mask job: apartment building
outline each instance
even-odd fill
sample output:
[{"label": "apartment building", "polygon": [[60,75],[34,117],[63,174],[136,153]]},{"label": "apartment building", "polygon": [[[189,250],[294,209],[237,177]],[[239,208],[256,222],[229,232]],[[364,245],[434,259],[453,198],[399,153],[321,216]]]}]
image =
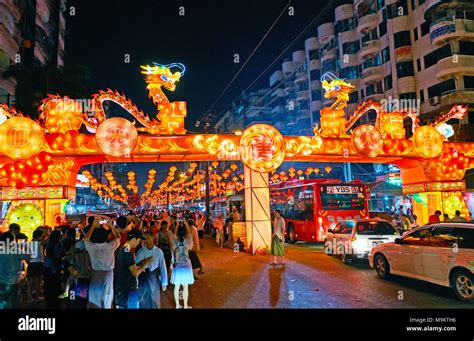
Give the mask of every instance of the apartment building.
[{"label": "apartment building", "polygon": [[0,0],[0,103],[14,104],[15,89],[18,83],[12,78],[3,79],[3,74],[10,65],[20,63],[28,68],[36,65],[44,65],[48,63],[60,67],[64,66],[65,36],[65,21],[66,0]]},{"label": "apartment building", "polygon": [[[456,134],[454,138],[461,140],[474,140],[474,134],[470,134],[474,123],[474,2],[470,0],[449,1],[437,0],[357,0],[335,7],[335,20],[320,24],[317,28],[317,35],[305,40],[304,49],[293,52],[291,58],[283,61],[281,69],[274,72],[269,80],[274,100],[272,110],[275,126],[288,135],[311,134],[308,128],[319,121],[319,109],[331,104],[333,100],[324,98],[319,77],[326,72],[331,72],[355,85],[357,90],[351,94],[349,104],[346,110],[348,115],[356,109],[357,105],[365,100],[412,100],[419,105],[420,118],[427,122],[434,120],[437,115],[447,111],[455,104],[470,104],[471,109],[461,125],[453,119]],[[376,114],[369,112],[360,122],[373,122]]]}]

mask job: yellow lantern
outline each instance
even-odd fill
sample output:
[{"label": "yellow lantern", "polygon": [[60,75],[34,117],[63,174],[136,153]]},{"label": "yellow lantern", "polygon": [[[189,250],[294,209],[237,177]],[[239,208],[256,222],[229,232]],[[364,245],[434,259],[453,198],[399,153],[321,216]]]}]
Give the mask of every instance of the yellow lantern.
[{"label": "yellow lantern", "polygon": [[236,164],[232,164],[230,167],[231,170],[234,171],[237,169],[238,169],[238,165]]},{"label": "yellow lantern", "polygon": [[215,161],[214,160],[211,164],[214,168],[218,168],[217,167],[219,164],[219,162]]},{"label": "yellow lantern", "polygon": [[326,172],[329,173],[331,172],[332,168],[330,166],[326,166],[325,169]]},{"label": "yellow lantern", "polygon": [[306,171],[307,171],[308,175],[309,175],[313,172],[313,168],[312,167],[308,167]]},{"label": "yellow lantern", "polygon": [[320,172],[320,169],[318,168],[314,168],[313,171],[316,175]]}]

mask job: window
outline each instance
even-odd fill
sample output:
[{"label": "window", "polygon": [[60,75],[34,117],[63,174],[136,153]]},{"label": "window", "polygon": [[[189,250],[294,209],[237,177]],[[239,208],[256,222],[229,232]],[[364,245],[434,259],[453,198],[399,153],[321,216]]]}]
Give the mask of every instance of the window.
[{"label": "window", "polygon": [[359,99],[358,98],[358,92],[353,92],[349,94],[349,103],[357,103]]},{"label": "window", "polygon": [[421,27],[421,33],[422,37],[429,33],[429,26],[430,26],[429,22],[426,22],[426,21],[421,25],[420,29]]},{"label": "window", "polygon": [[400,97],[400,99],[406,99],[415,100],[416,98],[416,92],[410,92],[408,93],[404,93],[399,95]]},{"label": "window", "polygon": [[361,97],[362,99],[365,98],[364,93],[364,89],[361,89]]},{"label": "window", "polygon": [[420,72],[421,70],[421,60],[419,59],[418,58],[416,62],[417,64],[417,71]]},{"label": "window", "polygon": [[312,81],[316,80],[320,80],[321,76],[321,72],[320,69],[315,69],[310,71],[310,80]]},{"label": "window", "polygon": [[413,10],[415,7],[415,0],[411,0],[411,9]]},{"label": "window", "polygon": [[460,50],[460,54],[463,55],[474,55],[474,42],[466,41],[461,41],[459,42]]},{"label": "window", "polygon": [[366,60],[362,63],[363,67],[364,70],[368,68],[376,66],[380,66],[381,65],[380,60],[380,56],[378,53],[375,57],[374,55],[373,57]]},{"label": "window", "polygon": [[402,238],[402,244],[415,245],[425,245],[425,244],[427,237],[429,237],[430,233],[429,229],[420,229],[409,234]]},{"label": "window", "polygon": [[382,50],[381,55],[382,64],[386,63],[386,62],[390,61],[390,49],[391,48],[387,47],[386,48]]},{"label": "window", "polygon": [[416,26],[414,29],[414,40],[417,41],[418,39],[418,30]]},{"label": "window", "polygon": [[359,41],[356,41],[352,42],[348,42],[343,44],[342,46],[343,54],[353,54],[357,53],[360,49],[360,43]]},{"label": "window", "polygon": [[474,76],[464,76],[464,88],[467,89],[474,89]]},{"label": "window", "polygon": [[379,26],[379,36],[381,37],[387,33],[387,22],[385,19]]},{"label": "window", "polygon": [[410,46],[411,44],[410,31],[402,31],[394,34],[394,42],[395,48],[401,47],[404,46]]},{"label": "window", "polygon": [[428,88],[428,98],[432,98],[436,96],[441,96],[442,93],[452,90],[455,90],[455,84],[454,79],[450,79],[433,86]]},{"label": "window", "polygon": [[396,235],[397,233],[393,226],[391,225],[387,222],[377,222],[369,221],[371,222],[366,221],[368,222],[359,222],[357,225],[357,234],[362,235]]},{"label": "window", "polygon": [[323,62],[322,71],[322,73],[325,73],[329,71],[335,71],[336,67],[336,61],[334,60],[327,60]]},{"label": "window", "polygon": [[339,75],[340,78],[350,79],[354,79],[358,78],[358,70],[357,66],[349,66],[351,67],[347,67],[340,70]]},{"label": "window", "polygon": [[463,248],[474,249],[474,229],[462,228],[458,228],[456,232],[457,232],[458,240],[458,246],[459,248]]},{"label": "window", "polygon": [[335,26],[336,31],[336,35],[338,33],[342,33],[347,31],[351,31],[355,30],[358,24],[358,22],[357,17],[353,17],[351,18],[345,19],[337,22]]},{"label": "window", "polygon": [[384,78],[384,90],[387,91],[391,89],[392,89],[393,85],[393,78],[391,74]]},{"label": "window", "polygon": [[421,103],[424,103],[424,92],[422,88],[420,91],[420,99]]},{"label": "window", "polygon": [[399,63],[396,65],[397,69],[397,74],[398,78],[400,78],[412,76],[414,75],[414,69],[412,60],[407,62],[403,62]]},{"label": "window", "polygon": [[309,52],[310,60],[316,60],[320,59],[320,50],[318,49],[314,49],[316,50],[310,50]]},{"label": "window", "polygon": [[314,203],[312,186],[306,186],[302,187],[298,187],[271,193],[272,206],[276,209],[280,209],[284,217],[290,219],[313,221],[313,205]]},{"label": "window", "polygon": [[452,55],[451,47],[450,44],[447,44],[442,47],[424,56],[424,60],[425,68],[426,69],[434,65],[440,60],[444,58],[448,57]]},{"label": "window", "polygon": [[433,229],[433,230],[430,237],[428,241],[428,246],[443,247],[453,247],[456,242],[457,242],[457,238],[455,234],[455,229],[453,228],[446,228],[442,227],[444,228],[437,228]]},{"label": "window", "polygon": [[312,98],[313,101],[317,101],[322,99],[321,92],[322,91],[316,90],[311,92]]}]

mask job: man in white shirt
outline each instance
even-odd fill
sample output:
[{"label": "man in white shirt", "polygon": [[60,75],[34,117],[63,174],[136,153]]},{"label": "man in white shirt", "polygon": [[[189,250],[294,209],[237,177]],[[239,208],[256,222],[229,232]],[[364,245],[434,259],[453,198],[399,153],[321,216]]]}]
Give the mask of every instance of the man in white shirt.
[{"label": "man in white shirt", "polygon": [[154,245],[154,241],[155,237],[151,231],[147,231],[142,235],[145,239],[145,246],[139,249],[136,256],[136,262],[139,263],[152,256],[152,261],[145,266],[145,271],[138,276],[138,283],[139,308],[150,309],[157,309],[161,307],[160,294],[160,284],[157,279],[161,278],[161,286],[163,291],[166,291],[168,283],[168,273],[163,253],[161,249]]},{"label": "man in white shirt", "polygon": [[114,237],[114,240],[109,240],[109,235],[105,227],[97,228],[99,224],[94,222],[89,230],[86,234],[84,244],[90,258],[92,271],[89,291],[88,308],[102,308],[109,309],[112,307],[113,295],[113,272],[115,265],[115,251],[120,247],[120,234],[109,222],[103,225],[110,229]]}]

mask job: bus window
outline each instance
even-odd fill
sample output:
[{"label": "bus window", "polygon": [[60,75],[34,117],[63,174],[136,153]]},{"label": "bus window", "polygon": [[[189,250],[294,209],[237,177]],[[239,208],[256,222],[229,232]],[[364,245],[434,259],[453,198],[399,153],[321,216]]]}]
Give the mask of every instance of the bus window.
[{"label": "bus window", "polygon": [[291,208],[290,214],[292,219],[299,220],[305,220],[312,221],[313,219],[314,211],[313,206],[314,204],[312,188],[309,186],[302,187],[298,187],[293,190],[294,201],[294,205],[290,206]]}]

